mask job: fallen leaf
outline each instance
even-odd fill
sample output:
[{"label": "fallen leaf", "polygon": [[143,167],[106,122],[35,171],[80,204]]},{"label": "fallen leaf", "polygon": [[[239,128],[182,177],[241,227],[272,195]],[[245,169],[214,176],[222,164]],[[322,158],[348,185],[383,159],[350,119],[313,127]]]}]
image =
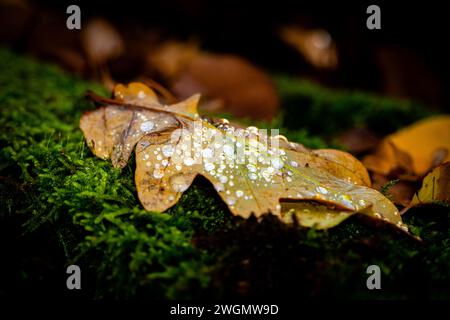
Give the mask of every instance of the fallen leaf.
[{"label": "fallen leaf", "polygon": [[117,30],[107,21],[101,18],[93,18],[86,23],[81,32],[81,44],[91,64],[96,66],[105,64],[109,59],[114,58],[121,54],[124,48],[124,44],[121,36]]},{"label": "fallen leaf", "polygon": [[448,151],[450,149],[450,116],[444,115],[422,120],[387,137],[382,141],[374,154],[365,157],[363,160],[364,165],[371,171],[386,176],[393,176],[396,172],[398,177],[408,180],[417,180],[422,177],[437,164],[440,164],[436,162],[450,161],[450,155]]},{"label": "fallen leaf", "polygon": [[414,196],[412,200],[410,205],[411,207],[420,205],[429,204],[443,203],[450,204],[450,163],[447,162],[435,168],[424,178],[423,183],[421,188]]},{"label": "fallen leaf", "polygon": [[248,61],[235,55],[207,53],[199,50],[195,45],[175,42],[168,42],[150,54],[149,62],[171,83],[171,90],[181,98],[185,98],[198,91],[210,99],[219,99],[223,101],[223,108],[220,112],[227,112],[239,117],[245,117],[257,119],[271,120],[277,113],[279,106],[279,98],[275,87],[269,76],[262,70]]},{"label": "fallen leaf", "polygon": [[280,35],[283,41],[295,48],[311,65],[321,69],[335,69],[338,64],[338,58],[336,46],[330,34],[326,30],[320,29],[307,29],[295,26],[286,26],[280,29]]},{"label": "fallen leaf", "polygon": [[103,18],[91,18],[81,30],[81,45],[87,57],[89,64],[90,70],[96,78],[100,79],[104,86],[109,89],[114,89],[115,83],[110,73],[107,63],[111,60],[120,56],[124,49],[124,42],[120,34],[113,25]]},{"label": "fallen leaf", "polygon": [[152,51],[150,53],[148,57],[148,63],[151,67],[155,68],[168,79],[172,80],[178,77],[192,60],[200,54],[200,51],[197,45],[192,43],[185,43],[173,41],[168,41]]},{"label": "fallen leaf", "polygon": [[[126,87],[118,84],[114,91],[114,99],[90,96],[104,106],[81,116],[80,125],[89,146],[95,155],[104,159],[110,158],[115,167],[124,168],[134,148],[136,156],[135,181],[139,198],[145,209],[151,211],[164,211],[173,206],[190,186],[197,175],[201,175],[208,179],[233,214],[246,218],[253,214],[257,217],[270,213],[283,219],[283,214],[295,208],[282,202],[312,201],[328,208],[331,216],[338,211],[338,216],[329,220],[322,208],[315,210],[325,214],[319,221],[322,228],[335,225],[342,217],[358,213],[382,219],[407,231],[395,206],[379,192],[368,187],[370,183],[366,169],[351,155],[337,150],[309,150],[280,136],[272,136],[254,127],[243,129],[235,128],[226,122],[212,123],[200,117],[197,112],[198,94],[176,104],[162,105],[153,91],[141,83],[132,83]],[[305,225],[311,225],[311,218],[303,218]]]},{"label": "fallen leaf", "polygon": [[357,154],[366,153],[370,151],[378,144],[379,140],[375,134],[370,130],[362,127],[348,129],[338,136],[337,140],[339,144],[343,145],[349,152],[353,154]]}]

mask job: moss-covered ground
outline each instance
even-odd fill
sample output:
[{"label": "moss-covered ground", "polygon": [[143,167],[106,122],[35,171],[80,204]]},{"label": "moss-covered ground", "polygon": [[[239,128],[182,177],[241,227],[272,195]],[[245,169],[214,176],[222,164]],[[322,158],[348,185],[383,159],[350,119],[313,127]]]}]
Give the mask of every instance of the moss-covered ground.
[{"label": "moss-covered ground", "polygon": [[[383,225],[375,225],[359,217],[352,217],[337,227],[327,231],[284,226],[270,216],[260,222],[232,217],[224,204],[220,202],[207,181],[198,179],[177,204],[166,213],[148,212],[143,210],[137,198],[133,179],[134,163],[121,171],[113,168],[110,163],[94,157],[87,148],[78,125],[80,113],[94,107],[83,99],[86,89],[108,95],[99,85],[82,81],[67,75],[56,68],[1,49],[0,54],[0,278],[0,295],[60,298],[74,295],[83,299],[101,298],[174,299],[245,297],[263,297],[293,298],[313,296],[366,299],[450,298],[450,262],[449,209],[444,207],[418,209],[408,212],[404,219],[414,233],[424,240],[418,242]],[[358,93],[329,91],[308,83],[279,76],[277,80],[285,111],[276,124],[289,138],[313,147],[327,146],[336,131],[364,123],[372,127],[382,126],[384,132],[392,131],[427,114],[419,105]],[[75,293],[65,288],[66,266],[77,263],[82,269],[82,290]],[[380,265],[382,272],[382,290],[367,290],[365,269],[372,264]]]}]

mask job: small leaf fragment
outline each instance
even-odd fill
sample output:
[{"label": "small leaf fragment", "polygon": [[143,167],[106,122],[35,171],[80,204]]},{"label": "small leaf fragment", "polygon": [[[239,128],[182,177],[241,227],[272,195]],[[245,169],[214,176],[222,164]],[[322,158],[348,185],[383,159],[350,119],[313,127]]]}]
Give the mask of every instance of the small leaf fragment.
[{"label": "small leaf fragment", "polygon": [[418,192],[414,196],[411,202],[410,206],[414,206],[430,204],[443,203],[450,204],[450,162],[447,162],[435,168],[424,178],[422,186]]}]

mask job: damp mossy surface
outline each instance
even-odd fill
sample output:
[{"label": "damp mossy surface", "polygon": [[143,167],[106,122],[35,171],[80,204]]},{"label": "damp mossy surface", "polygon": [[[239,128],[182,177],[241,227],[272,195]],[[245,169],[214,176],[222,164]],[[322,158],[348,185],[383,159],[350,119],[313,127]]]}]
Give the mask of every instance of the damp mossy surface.
[{"label": "damp mossy surface", "polygon": [[[449,208],[437,207],[412,210],[403,218],[413,232],[424,240],[419,242],[382,224],[378,225],[356,216],[327,231],[287,226],[270,216],[258,222],[252,218],[245,220],[232,216],[206,180],[198,179],[175,206],[165,213],[144,211],[138,200],[134,184],[134,161],[122,170],[114,169],[109,162],[96,158],[87,148],[78,126],[81,113],[94,107],[84,99],[85,90],[92,90],[99,94],[110,95],[100,86],[70,76],[54,67],[0,48],[0,247],[2,256],[0,270],[0,296],[96,299],[107,298],[150,299],[214,299],[248,297],[275,297],[282,299],[305,297],[333,297],[353,299],[449,299],[449,269],[450,263]],[[281,118],[275,125],[291,139],[312,147],[325,147],[331,134],[343,128],[365,123],[371,126],[381,123],[389,124],[389,130],[394,130],[429,113],[417,105],[363,94],[337,93],[293,79],[284,78],[277,81],[285,111],[303,117],[301,130]],[[66,287],[66,267],[71,264],[78,264],[82,271],[82,291],[69,291]],[[373,264],[379,265],[382,271],[382,290],[368,290],[366,286],[366,267]],[[320,111],[328,110],[325,126],[320,126]],[[382,112],[372,112],[375,103]]]}]

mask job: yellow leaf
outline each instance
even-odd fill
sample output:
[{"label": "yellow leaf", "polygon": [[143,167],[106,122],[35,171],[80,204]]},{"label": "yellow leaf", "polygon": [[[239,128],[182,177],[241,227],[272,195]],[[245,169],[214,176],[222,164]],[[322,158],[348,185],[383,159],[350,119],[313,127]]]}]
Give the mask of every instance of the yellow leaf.
[{"label": "yellow leaf", "polygon": [[421,188],[414,196],[411,202],[410,206],[413,206],[443,202],[450,204],[450,163],[448,162],[439,166],[434,169],[424,178],[423,183]]},{"label": "yellow leaf", "polygon": [[[272,136],[254,127],[243,129],[224,123],[213,124],[199,117],[196,111],[198,95],[174,105],[161,105],[149,89],[134,83],[127,87],[116,86],[116,95],[120,100],[94,98],[106,105],[83,115],[80,121],[80,126],[92,151],[99,157],[111,159],[113,166],[121,168],[125,166],[133,149],[136,155],[136,166],[135,181],[139,198],[145,209],[151,211],[165,211],[176,203],[184,191],[188,189],[197,175],[201,175],[208,179],[233,214],[246,218],[252,215],[259,217],[266,214],[273,214],[283,219],[282,200],[291,202],[300,201],[318,203],[315,216],[301,217],[305,225],[316,224],[324,228],[333,226],[349,215],[359,213],[382,219],[402,228],[406,229],[395,206],[379,192],[368,187],[370,183],[366,169],[351,155],[337,150],[309,150],[280,136]],[[324,211],[324,207],[329,208],[329,215]]]},{"label": "yellow leaf", "polygon": [[438,162],[450,161],[450,116],[444,115],[422,120],[387,137],[382,141],[375,154],[367,156],[363,161],[364,165],[371,171],[387,176],[395,171],[399,171],[405,174],[420,177],[424,176],[436,163],[436,158],[440,158]]}]

